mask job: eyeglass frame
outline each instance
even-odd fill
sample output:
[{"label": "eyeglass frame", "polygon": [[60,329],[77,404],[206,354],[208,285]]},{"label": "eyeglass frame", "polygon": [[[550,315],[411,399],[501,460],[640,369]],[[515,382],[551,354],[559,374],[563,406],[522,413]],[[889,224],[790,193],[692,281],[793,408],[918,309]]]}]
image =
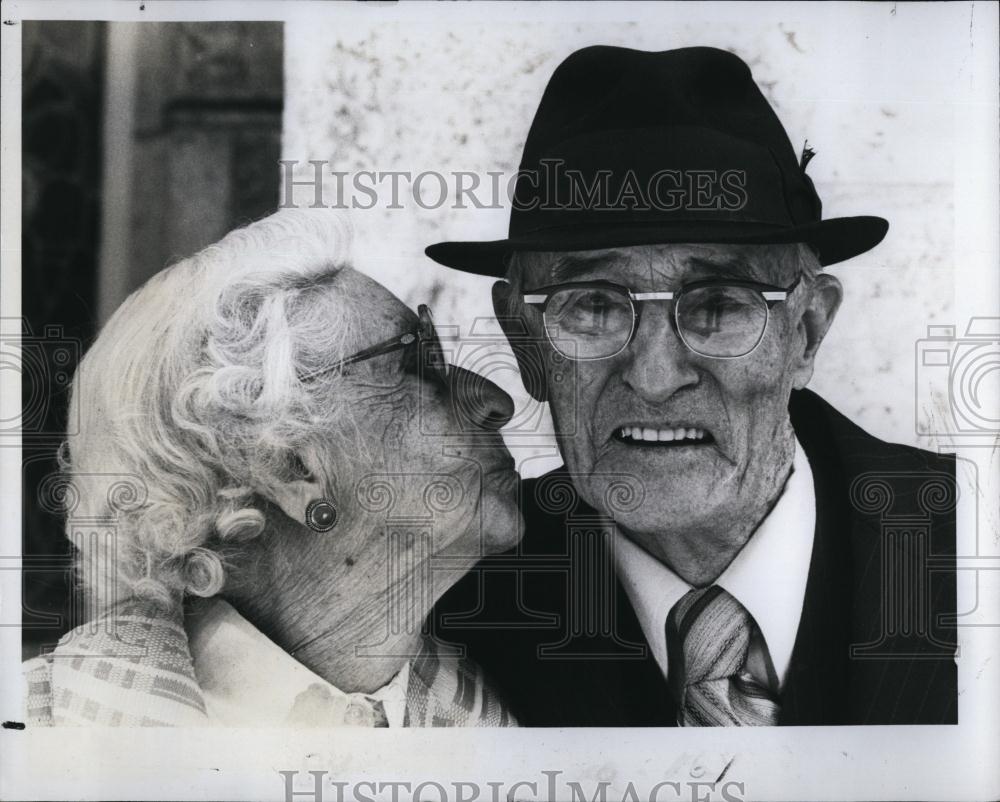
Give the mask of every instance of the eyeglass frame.
[{"label": "eyeglass frame", "polygon": [[299,381],[308,382],[320,376],[369,359],[404,349],[416,344],[418,352],[436,355],[437,359],[430,362],[431,369],[441,383],[447,383],[451,372],[451,366],[445,358],[440,338],[435,325],[430,307],[422,303],[418,308],[418,325],[411,330],[371,346],[339,360],[331,365],[305,374],[298,374]]},{"label": "eyeglass frame", "polygon": [[[579,357],[562,354],[575,361],[596,361],[617,357],[630,346],[639,327],[641,313],[635,304],[653,301],[674,301],[671,323],[675,333],[687,349],[699,356],[712,359],[742,359],[752,354],[764,339],[770,318],[771,307],[786,301],[803,280],[800,274],[793,283],[787,287],[745,280],[731,279],[707,279],[694,281],[683,285],[677,292],[661,291],[636,293],[626,286],[604,280],[581,282],[570,282],[543,286],[524,293],[522,297],[524,303],[531,306],[540,306],[543,319],[549,301],[557,291],[568,289],[586,289],[590,288],[613,289],[622,291],[628,299],[632,314],[632,326],[627,339],[619,350],[606,356],[590,357]],[[760,335],[752,348],[744,354],[733,356],[718,356],[701,353],[690,346],[681,332],[677,317],[680,298],[689,292],[711,286],[741,287],[759,291],[764,299],[766,316]],[[545,325],[546,336],[553,348],[559,351]]]}]

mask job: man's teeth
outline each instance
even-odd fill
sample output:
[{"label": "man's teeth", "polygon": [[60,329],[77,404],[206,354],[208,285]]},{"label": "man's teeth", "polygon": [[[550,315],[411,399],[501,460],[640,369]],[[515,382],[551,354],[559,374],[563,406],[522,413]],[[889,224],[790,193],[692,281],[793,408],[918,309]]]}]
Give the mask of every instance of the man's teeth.
[{"label": "man's teeth", "polygon": [[698,428],[678,428],[658,429],[630,426],[619,429],[619,436],[624,439],[648,442],[667,442],[684,440],[689,441],[700,441],[705,439],[707,432]]}]

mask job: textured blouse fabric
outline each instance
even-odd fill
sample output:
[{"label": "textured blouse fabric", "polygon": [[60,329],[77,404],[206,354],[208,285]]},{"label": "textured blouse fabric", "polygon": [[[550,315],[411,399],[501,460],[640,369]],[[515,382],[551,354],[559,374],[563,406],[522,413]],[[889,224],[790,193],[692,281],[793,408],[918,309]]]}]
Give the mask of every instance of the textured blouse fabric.
[{"label": "textured blouse fabric", "polygon": [[[27,686],[26,721],[31,726],[226,726],[228,722],[214,716],[211,691],[205,692],[197,680],[198,672],[180,610],[170,612],[144,601],[133,600],[121,604],[105,615],[68,632],[51,653],[25,662],[22,669]],[[516,721],[488,685],[479,666],[469,660],[443,655],[431,639],[425,639],[420,652],[390,685],[405,683],[402,726],[417,727],[452,726],[515,727]],[[282,656],[301,678],[302,689],[291,697],[287,726],[391,726],[379,694],[345,694],[282,652]],[[343,700],[342,704],[317,706],[318,715],[301,717],[301,708],[317,698]],[[278,648],[260,632],[252,630],[259,639],[251,648]],[[252,711],[247,711],[245,725],[254,725]]]}]

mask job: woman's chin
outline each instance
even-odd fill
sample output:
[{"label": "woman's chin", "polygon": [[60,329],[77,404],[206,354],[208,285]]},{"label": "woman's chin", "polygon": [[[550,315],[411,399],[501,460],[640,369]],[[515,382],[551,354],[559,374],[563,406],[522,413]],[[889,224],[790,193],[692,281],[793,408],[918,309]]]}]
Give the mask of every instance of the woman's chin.
[{"label": "woman's chin", "polygon": [[483,526],[484,530],[482,540],[484,552],[488,554],[496,554],[513,548],[520,542],[523,532],[523,519],[518,507],[516,493],[489,495],[484,504]]},{"label": "woman's chin", "polygon": [[436,552],[438,556],[471,558],[470,566],[483,557],[511,549],[519,542],[523,532],[523,524],[517,500],[518,475],[513,471],[490,475],[482,491],[477,493],[475,505],[463,511],[459,519],[453,519],[436,534],[442,538]]},{"label": "woman's chin", "polygon": [[482,518],[466,528],[456,528],[461,534],[435,549],[435,556],[467,564],[467,570],[484,557],[502,552],[514,547],[518,543],[522,529],[516,511],[501,508],[491,513],[487,511]]}]

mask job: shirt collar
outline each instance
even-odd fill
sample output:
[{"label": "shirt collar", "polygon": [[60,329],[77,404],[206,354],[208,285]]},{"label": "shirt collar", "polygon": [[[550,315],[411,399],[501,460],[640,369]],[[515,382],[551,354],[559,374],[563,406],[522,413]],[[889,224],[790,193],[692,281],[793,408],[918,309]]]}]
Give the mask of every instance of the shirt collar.
[{"label": "shirt collar", "polygon": [[[715,582],[743,604],[758,623],[780,685],[787,671],[801,616],[815,531],[815,493],[812,473],[805,453],[796,438],[792,472],[778,501],[747,543]],[[693,588],[669,568],[617,530],[614,535],[614,547],[620,580],[629,596],[643,630],[662,672],[667,673],[665,622],[670,608]]]},{"label": "shirt collar", "polygon": [[297,661],[257,629],[228,603],[217,597],[199,603],[195,611],[184,620],[195,670],[209,716],[225,726],[255,726],[260,727],[373,725],[378,717],[378,701],[390,727],[404,726],[409,663],[386,685],[371,694],[345,693]]}]

